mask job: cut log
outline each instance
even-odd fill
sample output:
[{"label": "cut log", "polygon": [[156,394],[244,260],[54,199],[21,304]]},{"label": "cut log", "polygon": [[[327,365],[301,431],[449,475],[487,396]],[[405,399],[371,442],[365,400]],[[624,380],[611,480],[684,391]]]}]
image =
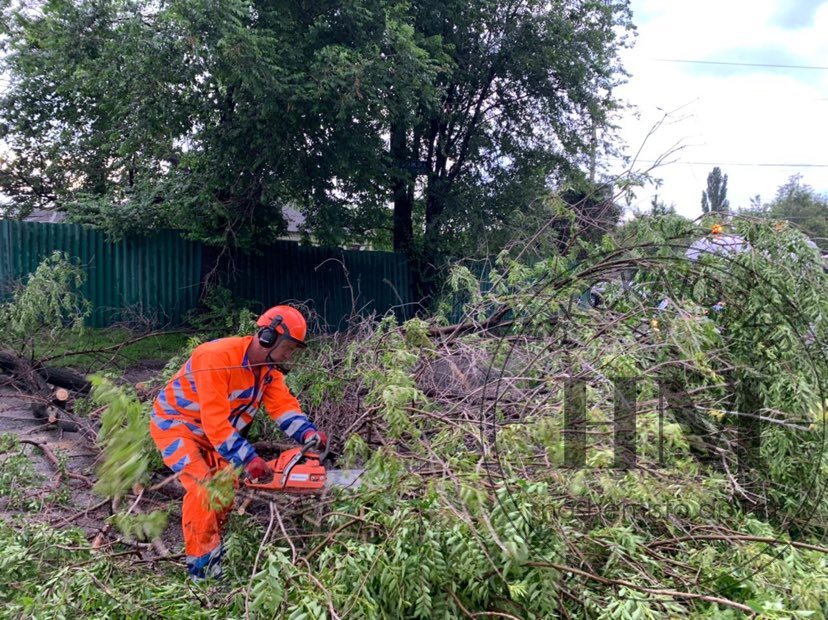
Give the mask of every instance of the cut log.
[{"label": "cut log", "polygon": [[12,375],[18,383],[23,382],[25,387],[36,387],[32,383],[33,375],[38,378],[33,380],[37,385],[37,391],[32,391],[33,395],[46,387],[40,383],[45,382],[53,385],[84,394],[89,392],[91,385],[87,379],[78,373],[67,369],[40,365],[37,361],[33,364],[27,360],[22,359],[7,352],[0,352],[0,369]]},{"label": "cut log", "polygon": [[48,383],[84,394],[88,393],[91,389],[91,385],[87,379],[81,375],[73,371],[61,368],[37,365],[36,370]]},{"label": "cut log", "polygon": [[0,352],[0,369],[11,375],[14,382],[19,387],[31,395],[42,398],[45,402],[51,400],[52,396],[52,390],[47,384],[45,379],[32,365],[28,360],[4,352]]},{"label": "cut log", "polygon": [[6,352],[0,352],[0,369],[10,375],[14,385],[31,397],[31,410],[35,418],[45,420],[66,431],[77,432],[80,427],[71,417],[65,408],[70,395],[68,390],[72,389],[78,392],[88,392],[91,384],[77,373],[58,368],[57,379],[63,383],[56,391],[49,385],[55,378],[54,369],[46,369],[33,364],[27,360]]}]

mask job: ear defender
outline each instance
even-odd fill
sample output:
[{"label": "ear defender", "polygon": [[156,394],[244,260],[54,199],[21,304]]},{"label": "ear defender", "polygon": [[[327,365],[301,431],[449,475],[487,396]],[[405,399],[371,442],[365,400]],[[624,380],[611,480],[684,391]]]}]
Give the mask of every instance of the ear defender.
[{"label": "ear defender", "polygon": [[268,326],[261,329],[258,333],[258,341],[261,346],[268,349],[273,347],[278,340],[279,334],[276,330],[277,327],[282,324],[284,318],[280,315],[276,315]]}]

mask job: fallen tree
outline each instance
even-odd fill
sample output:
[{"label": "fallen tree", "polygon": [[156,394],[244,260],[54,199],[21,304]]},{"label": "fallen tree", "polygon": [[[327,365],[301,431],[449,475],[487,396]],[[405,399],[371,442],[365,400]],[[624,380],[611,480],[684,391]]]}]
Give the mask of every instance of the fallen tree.
[{"label": "fallen tree", "polygon": [[[491,282],[481,284],[462,321],[450,326],[444,316],[398,324],[394,318],[354,320],[348,332],[318,338],[287,377],[307,413],[330,434],[341,467],[360,466],[366,470],[358,491],[301,498],[240,492],[246,515],[232,514],[225,555],[231,595],[188,594],[182,570],[161,576],[135,569],[136,562],[161,562],[149,541],[164,532],[161,514],[176,510],[164,498],[177,496],[175,476],[168,476],[147,440],[149,400],[142,402],[128,389],[110,386],[92,398],[104,411],[95,488],[118,508],[95,535],[97,557],[80,543],[76,556],[61,556],[64,564],[99,567],[95,575],[115,596],[78,603],[117,615],[129,604],[148,613],[264,617],[447,617],[582,618],[732,617],[754,613],[770,617],[823,612],[828,593],[822,539],[828,503],[817,491],[826,485],[824,433],[826,416],[814,398],[825,375],[824,358],[812,370],[803,362],[826,334],[824,283],[805,256],[793,272],[783,258],[766,265],[762,253],[797,247],[797,237],[780,238],[760,228],[752,241],[761,253],[724,271],[717,259],[683,267],[668,256],[660,279],[654,253],[670,245],[668,239],[628,248],[627,260],[642,266],[632,289],[612,284],[602,291],[602,308],[574,302],[591,283],[554,259],[528,267],[503,256]],[[17,606],[44,581],[60,584],[37,600],[59,606],[83,585],[83,571],[32,570],[10,561],[23,594],[8,597]],[[746,309],[768,308],[776,322],[809,328],[815,337],[771,350],[763,322],[740,315],[736,302]],[[759,416],[764,465],[746,472],[734,467],[741,418]],[[774,309],[773,297],[788,286],[812,296],[802,308]],[[567,467],[568,434],[575,430],[583,436],[583,464]],[[617,464],[618,435],[633,430],[633,463]],[[635,380],[634,407],[620,407],[616,380]],[[263,454],[276,443],[267,428],[253,427],[251,438]],[[723,313],[709,311],[722,293],[714,286],[731,278]],[[751,264],[758,277],[737,286],[732,275]],[[590,276],[601,276],[601,253],[586,258]],[[156,382],[160,386],[190,353],[185,349]],[[751,370],[762,377],[763,391],[741,382]],[[619,423],[618,413],[635,415],[632,427]],[[53,537],[30,532],[38,548]],[[675,285],[687,276],[692,282],[682,293]],[[572,402],[573,384],[583,395]],[[790,398],[793,385],[802,397]]]},{"label": "fallen tree", "polygon": [[92,386],[85,376],[69,369],[46,365],[40,362],[33,363],[13,354],[0,351],[0,369],[10,375],[14,382],[31,393],[35,393],[43,387],[41,382],[33,378],[34,374],[43,382],[82,394],[87,394]]},{"label": "fallen tree", "polygon": [[41,364],[35,356],[35,344],[53,345],[70,332],[80,330],[90,306],[78,291],[84,278],[83,270],[58,251],[43,260],[25,282],[14,289],[10,300],[0,305],[0,369],[9,375],[11,383],[30,399],[33,415],[58,425],[65,430],[78,430],[78,422],[67,411],[71,396],[89,393],[90,384],[84,377],[70,370]]}]

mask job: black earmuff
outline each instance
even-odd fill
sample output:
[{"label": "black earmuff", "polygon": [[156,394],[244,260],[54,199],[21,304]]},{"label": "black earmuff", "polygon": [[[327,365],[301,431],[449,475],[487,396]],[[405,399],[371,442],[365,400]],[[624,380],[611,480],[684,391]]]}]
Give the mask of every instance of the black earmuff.
[{"label": "black earmuff", "polygon": [[279,334],[276,330],[277,327],[282,324],[284,318],[280,315],[276,315],[268,326],[261,329],[258,333],[258,341],[261,346],[268,349],[273,347],[278,340]]}]

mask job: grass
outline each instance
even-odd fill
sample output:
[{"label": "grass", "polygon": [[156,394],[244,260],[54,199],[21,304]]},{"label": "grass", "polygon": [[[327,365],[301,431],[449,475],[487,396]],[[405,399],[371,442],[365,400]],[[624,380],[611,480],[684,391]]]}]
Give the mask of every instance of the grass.
[{"label": "grass", "polygon": [[[190,334],[182,331],[155,334],[117,349],[118,345],[142,336],[125,328],[85,328],[81,333],[70,333],[59,342],[36,346],[35,356],[37,359],[54,358],[45,363],[53,366],[73,368],[85,372],[92,372],[104,369],[123,369],[150,361],[167,361],[177,353],[185,345]],[[113,348],[107,351],[74,355],[76,353],[109,348]]]}]

